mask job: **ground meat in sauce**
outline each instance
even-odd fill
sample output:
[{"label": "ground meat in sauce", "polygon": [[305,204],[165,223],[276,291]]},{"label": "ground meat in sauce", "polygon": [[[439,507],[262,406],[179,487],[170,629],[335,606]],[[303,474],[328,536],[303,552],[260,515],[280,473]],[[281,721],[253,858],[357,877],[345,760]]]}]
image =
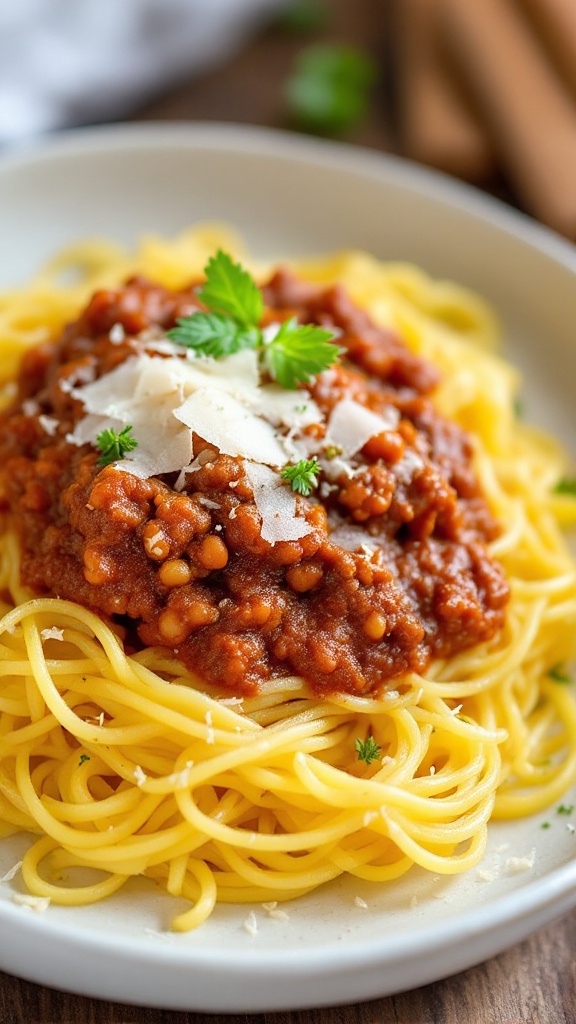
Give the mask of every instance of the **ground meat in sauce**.
[{"label": "ground meat in sauce", "polygon": [[21,537],[23,582],[40,592],[71,599],[127,625],[131,644],[169,647],[187,666],[212,683],[242,693],[251,693],[271,677],[291,673],[301,674],[318,694],[342,691],[365,693],[410,670],[423,671],[432,656],[446,657],[494,636],[502,624],[508,589],[501,567],[487,555],[486,543],[498,533],[471,467],[471,446],[466,434],[437,414],[429,397],[439,379],[435,368],[408,351],[395,335],[374,325],[339,286],[324,291],[281,271],[263,288],[269,322],[297,314],[299,320],[336,328],[346,359],[318,376],[308,389],[325,416],[345,396],[380,414],[397,409],[398,427],[371,438],[353,460],[353,471],[335,468],[309,498],[298,498],[299,512],[314,528],[298,541],[266,542],[260,534],[261,521],[240,459],[220,454],[195,435],[193,453],[204,452],[205,462],[176,492],[174,475],[143,480],[110,466],[99,470],[94,448],[70,445],[65,438],[83,413],[82,403],[70,395],[71,384],[98,378],[126,359],[146,340],[199,307],[192,288],[174,293],[136,277],[120,289],[97,292],[77,322],[67,327],[58,341],[29,351],[22,361],[17,400],[1,414],[0,502]]}]

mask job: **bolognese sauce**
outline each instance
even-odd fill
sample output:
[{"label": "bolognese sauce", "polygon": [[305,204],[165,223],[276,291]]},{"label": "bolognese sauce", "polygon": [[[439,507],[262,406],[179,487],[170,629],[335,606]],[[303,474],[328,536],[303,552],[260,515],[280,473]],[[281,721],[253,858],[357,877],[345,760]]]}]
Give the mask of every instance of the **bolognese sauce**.
[{"label": "bolognese sauce", "polygon": [[[146,374],[161,375],[170,360],[186,360],[165,337],[176,322],[201,308],[194,286],[175,293],[138,276],[120,288],[98,291],[76,322],[66,327],[59,339],[29,351],[22,360],[17,397],[0,417],[0,502],[20,540],[22,581],[36,592],[73,600],[126,626],[132,646],[164,646],[202,679],[239,693],[254,692],[273,676],[300,674],[316,693],[371,693],[407,671],[423,671],[432,657],[446,657],[493,637],[501,627],[509,589],[502,570],[486,547],[499,532],[472,468],[472,446],[465,432],[439,414],[432,401],[439,374],[429,363],[410,352],[393,332],[376,326],[340,287],[319,288],[280,270],[264,287],[264,330],[293,316],[300,322],[322,325],[333,331],[343,358],[291,394],[294,408],[308,411],[290,424],[269,404],[257,413],[256,448],[272,435],[289,452],[291,443],[316,461],[315,487],[306,494],[295,493],[264,454],[261,461],[214,441],[224,431],[234,388],[222,392],[221,420],[212,431],[189,428],[190,459],[178,470],[160,460],[156,473],[133,472],[129,458],[101,467],[95,445],[86,439],[91,414],[87,396],[97,382],[109,382],[146,359]],[[285,536],[266,529],[263,495],[271,479],[274,501],[290,493],[292,520]],[[347,446],[347,414],[361,416],[363,409],[383,425]],[[171,416],[169,404],[159,395],[149,405],[149,419]],[[186,427],[180,423],[178,438],[186,445]]]}]

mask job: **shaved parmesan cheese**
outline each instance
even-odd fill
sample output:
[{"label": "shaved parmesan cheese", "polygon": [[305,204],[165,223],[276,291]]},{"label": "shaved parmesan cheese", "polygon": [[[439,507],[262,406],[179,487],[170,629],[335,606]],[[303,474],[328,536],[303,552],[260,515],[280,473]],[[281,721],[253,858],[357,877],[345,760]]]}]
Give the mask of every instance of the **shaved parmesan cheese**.
[{"label": "shaved parmesan cheese", "polygon": [[286,390],[275,384],[268,384],[259,388],[254,401],[254,409],[274,425],[282,425],[292,429],[301,429],[312,424],[322,423],[323,419],[322,413],[307,391],[302,390],[294,391]]},{"label": "shaved parmesan cheese", "polygon": [[282,481],[279,475],[264,465],[244,461],[244,470],[252,488],[256,507],[262,519],[261,535],[270,545],[280,541],[289,541],[296,540],[312,532],[312,527],[304,519],[297,517],[297,504],[295,494]]},{"label": "shaved parmesan cheese", "polygon": [[180,370],[181,359],[158,359],[148,356],[139,356],[138,361],[138,376],[133,398],[136,403],[149,403],[149,399],[159,397],[163,399],[170,395],[177,395],[179,403],[183,400],[184,390]]},{"label": "shaved parmesan cheese", "polygon": [[[388,418],[377,415],[354,400],[348,399],[343,399],[335,405],[328,422],[325,440],[327,445],[333,445],[341,449],[344,456],[349,457],[355,454],[374,436],[388,430],[394,429],[398,422],[398,418],[392,415]],[[391,414],[397,412],[394,408],[390,407]]]},{"label": "shaved parmesan cheese", "polygon": [[109,373],[92,382],[80,387],[76,386],[71,389],[71,396],[83,403],[86,412],[109,417],[119,420],[123,423],[131,422],[130,416],[134,403],[134,396],[142,366],[142,361],[152,359],[143,355],[138,357],[130,357]]},{"label": "shaved parmesan cheese", "polygon": [[[72,445],[95,444],[97,436],[106,428],[119,432],[129,424],[138,447],[113,465],[116,470],[144,478],[177,472],[176,490],[185,488],[187,476],[215,457],[214,451],[202,449],[194,458],[193,435],[197,435],[220,453],[242,459],[262,521],[261,536],[269,543],[296,540],[309,534],[313,528],[297,514],[297,497],[269,467],[281,468],[294,453],[299,458],[298,444],[305,445],[305,439],[294,441],[293,433],[322,421],[322,414],[307,391],[289,392],[275,385],[260,386],[257,353],[247,349],[220,360],[184,352],[162,358],[140,351],[100,378],[71,388],[72,396],[83,403],[85,414],[66,438]],[[207,508],[219,508],[216,503],[204,498]],[[368,412],[380,430],[384,428],[376,416]],[[236,516],[233,508],[228,516]]]},{"label": "shaved parmesan cheese", "polygon": [[195,391],[175,412],[176,418],[219,449],[222,453],[245,458],[274,466],[283,466],[286,460],[284,450],[278,439],[272,426],[255,415],[231,395],[221,391],[214,387],[204,387]]},{"label": "shaved parmesan cheese", "polygon": [[80,447],[85,444],[90,444],[94,445],[96,437],[102,430],[109,429],[113,429],[119,432],[125,424],[119,419],[90,413],[77,422],[73,432],[66,434],[66,442]]}]

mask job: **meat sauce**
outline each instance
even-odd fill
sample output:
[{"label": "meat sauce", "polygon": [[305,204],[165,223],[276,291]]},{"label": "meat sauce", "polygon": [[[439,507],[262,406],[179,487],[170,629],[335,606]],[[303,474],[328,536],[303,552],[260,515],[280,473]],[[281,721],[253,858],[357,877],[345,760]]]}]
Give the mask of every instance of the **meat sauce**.
[{"label": "meat sauce", "polygon": [[309,497],[298,497],[298,512],[313,528],[299,540],[270,543],[261,536],[261,519],[241,459],[223,454],[194,434],[194,455],[204,451],[206,460],[178,491],[174,474],[142,479],[113,465],[99,468],[96,448],[73,445],[65,439],[84,412],[69,383],[101,377],[127,359],[151,332],[165,331],[200,307],[192,288],[174,293],[138,277],[123,287],[96,293],[78,321],[66,327],[60,339],[27,352],[21,364],[17,399],[0,416],[0,500],[6,519],[17,529],[22,553],[22,581],[37,592],[71,599],[125,626],[131,647],[160,646],[169,649],[191,670],[217,687],[250,694],[278,675],[302,675],[316,693],[369,693],[409,670],[423,671],[432,657],[447,657],[494,636],[501,626],[509,590],[501,568],[489,555],[485,544],[499,533],[471,467],[471,443],[463,431],[440,416],[430,400],[439,375],[431,365],[409,352],[395,335],[374,325],[340,287],[320,290],[280,270],[263,289],[268,322],[293,316],[334,329],[345,357],[307,387],[325,417],[345,397],[382,416],[394,408],[397,426],[372,437],[347,465],[335,464]]}]

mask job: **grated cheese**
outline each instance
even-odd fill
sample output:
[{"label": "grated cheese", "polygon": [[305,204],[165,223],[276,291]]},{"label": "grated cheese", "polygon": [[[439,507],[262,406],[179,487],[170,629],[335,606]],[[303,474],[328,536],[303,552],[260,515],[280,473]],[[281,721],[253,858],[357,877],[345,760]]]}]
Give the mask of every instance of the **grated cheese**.
[{"label": "grated cheese", "polygon": [[407,486],[411,483],[413,479],[421,473],[425,465],[423,458],[416,452],[408,447],[405,451],[400,460],[392,466],[395,477],[398,483]]},{"label": "grated cheese", "polygon": [[287,912],[278,908],[278,901],[274,900],[269,902],[262,903],[262,907],[270,918],[284,921],[289,920],[289,916]]},{"label": "grated cheese", "polygon": [[244,929],[253,937],[258,933],[258,926],[256,918],[254,912],[250,912],[244,921],[243,924]]},{"label": "grated cheese", "polygon": [[514,856],[507,858],[505,865],[507,872],[511,874],[519,873],[530,870],[534,867],[536,851],[534,847],[529,856],[519,857]]},{"label": "grated cheese", "polygon": [[50,436],[54,436],[59,425],[59,420],[53,417],[46,415],[39,415],[38,420],[43,430]]},{"label": "grated cheese", "polygon": [[63,629],[55,626],[54,627],[46,628],[42,629],[40,635],[43,640],[54,639],[62,642],[64,638],[63,633]]},{"label": "grated cheese", "polygon": [[26,907],[37,912],[43,912],[47,910],[51,901],[49,897],[40,897],[27,894],[16,893],[12,897],[12,901],[16,904]]},{"label": "grated cheese", "polygon": [[477,878],[480,880],[488,883],[494,881],[494,876],[492,872],[488,870],[484,869],[478,868],[476,874]]},{"label": "grated cheese", "polygon": [[11,867],[0,879],[0,883],[10,882],[14,879],[20,870],[23,862],[19,861]]}]

